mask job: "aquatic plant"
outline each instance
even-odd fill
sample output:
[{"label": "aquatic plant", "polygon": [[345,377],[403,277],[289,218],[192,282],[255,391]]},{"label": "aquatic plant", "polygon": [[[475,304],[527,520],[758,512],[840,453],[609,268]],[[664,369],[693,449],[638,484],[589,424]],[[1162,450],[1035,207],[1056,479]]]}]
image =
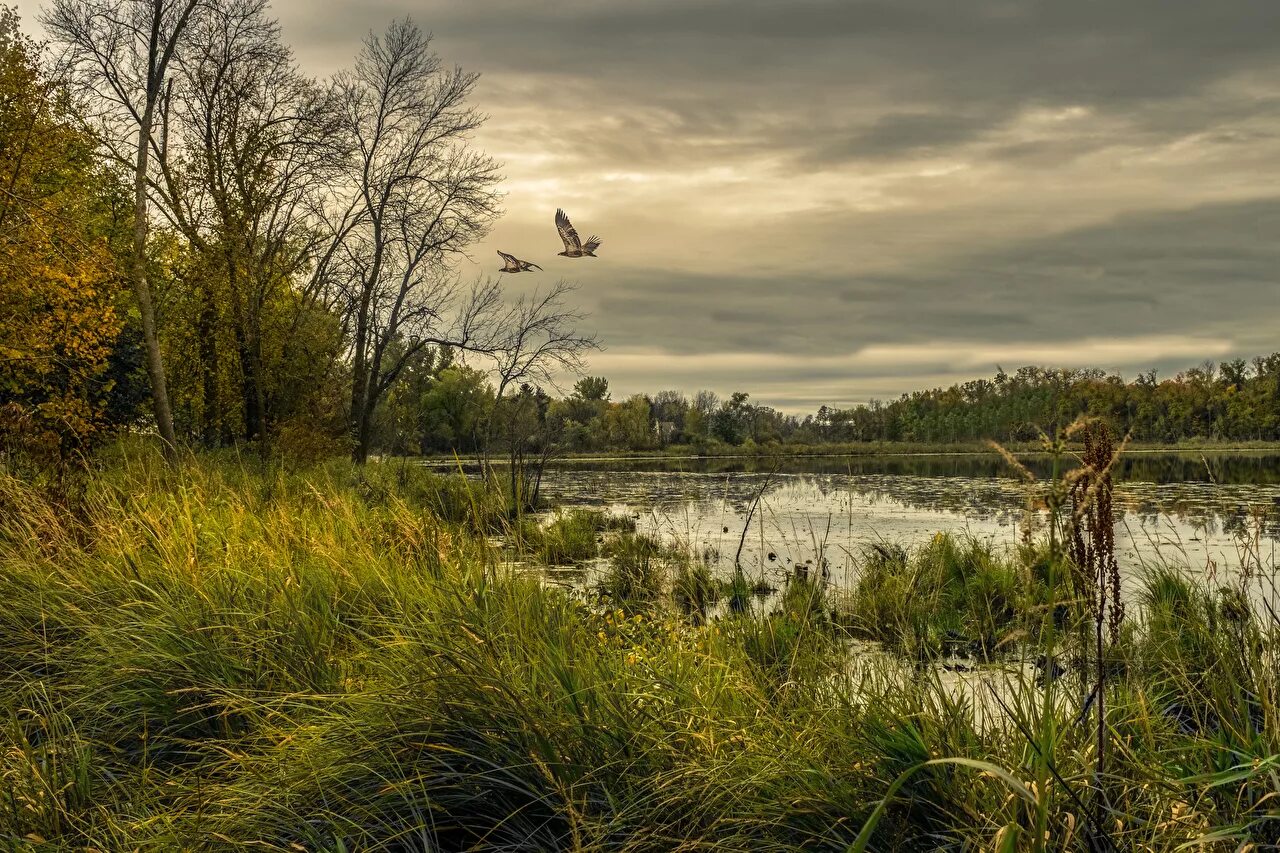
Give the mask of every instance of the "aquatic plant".
[{"label": "aquatic plant", "polygon": [[601,594],[629,609],[643,609],[654,606],[666,594],[669,564],[679,556],[654,536],[641,533],[623,533],[608,544],[609,563],[599,583],[599,590]]},{"label": "aquatic plant", "polygon": [[720,585],[714,580],[706,563],[700,560],[683,560],[673,576],[672,590],[673,602],[682,614],[692,618],[696,625],[706,619],[709,609],[720,599]]},{"label": "aquatic plant", "polygon": [[770,695],[815,678],[819,673],[828,673],[838,668],[837,657],[831,653],[836,643],[823,588],[819,582],[793,578],[788,584],[778,609],[760,618],[743,616],[731,620],[729,624],[741,643],[752,673]]},{"label": "aquatic plant", "polygon": [[531,548],[545,564],[552,565],[581,562],[597,556],[600,552],[601,532],[604,528],[604,514],[596,511],[576,509],[566,512],[558,512],[547,524],[541,524],[535,519],[526,517],[521,532],[522,544]]},{"label": "aquatic plant", "polygon": [[1028,636],[1038,631],[1039,605],[1049,597],[1044,579],[1021,565],[1017,556],[1002,553],[988,543],[939,534],[926,544],[910,551],[896,546],[877,544],[867,549],[858,568],[854,588],[837,598],[836,619],[854,636],[882,641],[914,658],[929,658],[944,654],[961,654],[989,658],[1002,646],[1019,636]]}]

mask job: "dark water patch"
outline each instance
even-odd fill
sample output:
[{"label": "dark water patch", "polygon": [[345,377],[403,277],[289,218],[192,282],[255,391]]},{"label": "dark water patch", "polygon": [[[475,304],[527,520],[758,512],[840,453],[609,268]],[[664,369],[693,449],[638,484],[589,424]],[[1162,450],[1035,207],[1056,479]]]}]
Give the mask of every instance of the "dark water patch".
[{"label": "dark water patch", "polygon": [[[763,473],[776,469],[781,473],[790,473],[985,478],[1014,478],[1009,466],[997,453],[930,453],[865,456],[812,456],[771,458],[763,456],[717,457],[633,457],[554,460],[551,467],[568,470],[607,470],[615,472],[720,473]],[[1228,484],[1280,485],[1280,453],[1268,450],[1246,451],[1129,452],[1122,456],[1114,472],[1117,480],[1163,484],[1193,482]],[[1019,454],[1019,459],[1040,479],[1052,477],[1054,462],[1049,454]],[[1071,455],[1059,460],[1063,473],[1079,464]]]}]

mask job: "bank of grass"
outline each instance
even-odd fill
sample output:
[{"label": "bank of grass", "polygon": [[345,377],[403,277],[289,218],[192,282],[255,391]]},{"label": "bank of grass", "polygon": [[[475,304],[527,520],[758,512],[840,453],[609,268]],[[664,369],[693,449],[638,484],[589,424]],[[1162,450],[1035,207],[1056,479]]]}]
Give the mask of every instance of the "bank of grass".
[{"label": "bank of grass", "polygon": [[134,447],[89,478],[81,495],[55,499],[9,476],[0,481],[0,845],[19,850],[936,850],[1172,850],[1198,840],[1212,850],[1280,842],[1280,771],[1274,626],[1233,610],[1228,631],[1215,595],[1163,580],[1149,589],[1159,608],[1106,704],[1113,756],[1099,793],[1092,777],[1094,731],[1078,724],[1078,686],[1014,682],[999,691],[1007,711],[988,719],[973,698],[948,688],[931,671],[890,665],[847,666],[825,592],[811,583],[790,585],[777,614],[694,623],[656,601],[643,610],[597,605],[508,569],[483,537],[495,523],[472,488],[381,465],[360,473],[341,463],[295,473],[222,459],[193,458],[170,470],[152,452]]}]

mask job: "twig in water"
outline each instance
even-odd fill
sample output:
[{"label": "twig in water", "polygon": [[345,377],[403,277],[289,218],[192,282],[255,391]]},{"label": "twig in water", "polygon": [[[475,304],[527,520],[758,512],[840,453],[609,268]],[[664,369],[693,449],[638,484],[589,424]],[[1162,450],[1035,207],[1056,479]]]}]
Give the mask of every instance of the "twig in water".
[{"label": "twig in water", "polygon": [[780,466],[780,462],[775,461],[774,465],[757,491],[748,511],[735,555],[734,563],[736,572],[741,573],[740,558],[745,542],[745,538],[749,529],[752,518],[764,493]]}]

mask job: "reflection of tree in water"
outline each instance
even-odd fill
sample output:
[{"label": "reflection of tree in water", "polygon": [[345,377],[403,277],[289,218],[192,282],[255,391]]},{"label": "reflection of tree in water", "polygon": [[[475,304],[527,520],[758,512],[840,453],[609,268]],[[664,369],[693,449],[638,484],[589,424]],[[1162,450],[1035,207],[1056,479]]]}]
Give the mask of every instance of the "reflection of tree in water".
[{"label": "reflection of tree in water", "polygon": [[1273,486],[1250,484],[1216,485],[1208,483],[1157,484],[1147,483],[1127,483],[1117,487],[1115,501],[1118,509],[1147,526],[1157,525],[1162,518],[1171,518],[1207,535],[1223,534],[1228,536],[1251,535],[1255,529],[1264,537],[1280,538],[1280,490]]},{"label": "reflection of tree in water", "polygon": [[[740,475],[762,474],[778,463],[782,474],[881,475],[936,478],[947,477],[986,479],[1009,477],[1008,467],[996,453],[943,453],[894,456],[856,457],[793,457],[776,462],[766,458],[724,458],[690,459],[684,458],[617,460],[598,462],[565,460],[559,463],[561,470],[590,471],[593,467],[602,465],[615,472]],[[1224,484],[1280,485],[1280,454],[1271,451],[1160,453],[1129,451],[1119,461],[1115,476],[1116,481],[1173,484],[1197,482]],[[1041,479],[1049,477],[1052,469],[1052,457],[1035,453],[1018,456]],[[1077,463],[1069,457],[1065,468],[1069,469]]]},{"label": "reflection of tree in water", "polygon": [[[844,515],[860,507],[956,514],[967,519],[1003,524],[1017,523],[1026,508],[1027,492],[1018,481],[995,476],[930,476],[881,472],[870,473],[793,473],[776,476],[765,491],[765,499],[773,512]],[[576,467],[548,470],[543,487],[552,502],[571,504],[621,503],[644,510],[670,511],[679,506],[698,505],[700,514],[725,504],[741,516],[768,476],[758,472],[713,472],[633,470],[594,470]],[[1168,518],[1208,535],[1251,535],[1256,528],[1264,537],[1280,539],[1280,488],[1267,484],[1216,484],[1205,482],[1162,483],[1134,481],[1117,484],[1115,496],[1118,521],[1125,517],[1150,530]]]}]

